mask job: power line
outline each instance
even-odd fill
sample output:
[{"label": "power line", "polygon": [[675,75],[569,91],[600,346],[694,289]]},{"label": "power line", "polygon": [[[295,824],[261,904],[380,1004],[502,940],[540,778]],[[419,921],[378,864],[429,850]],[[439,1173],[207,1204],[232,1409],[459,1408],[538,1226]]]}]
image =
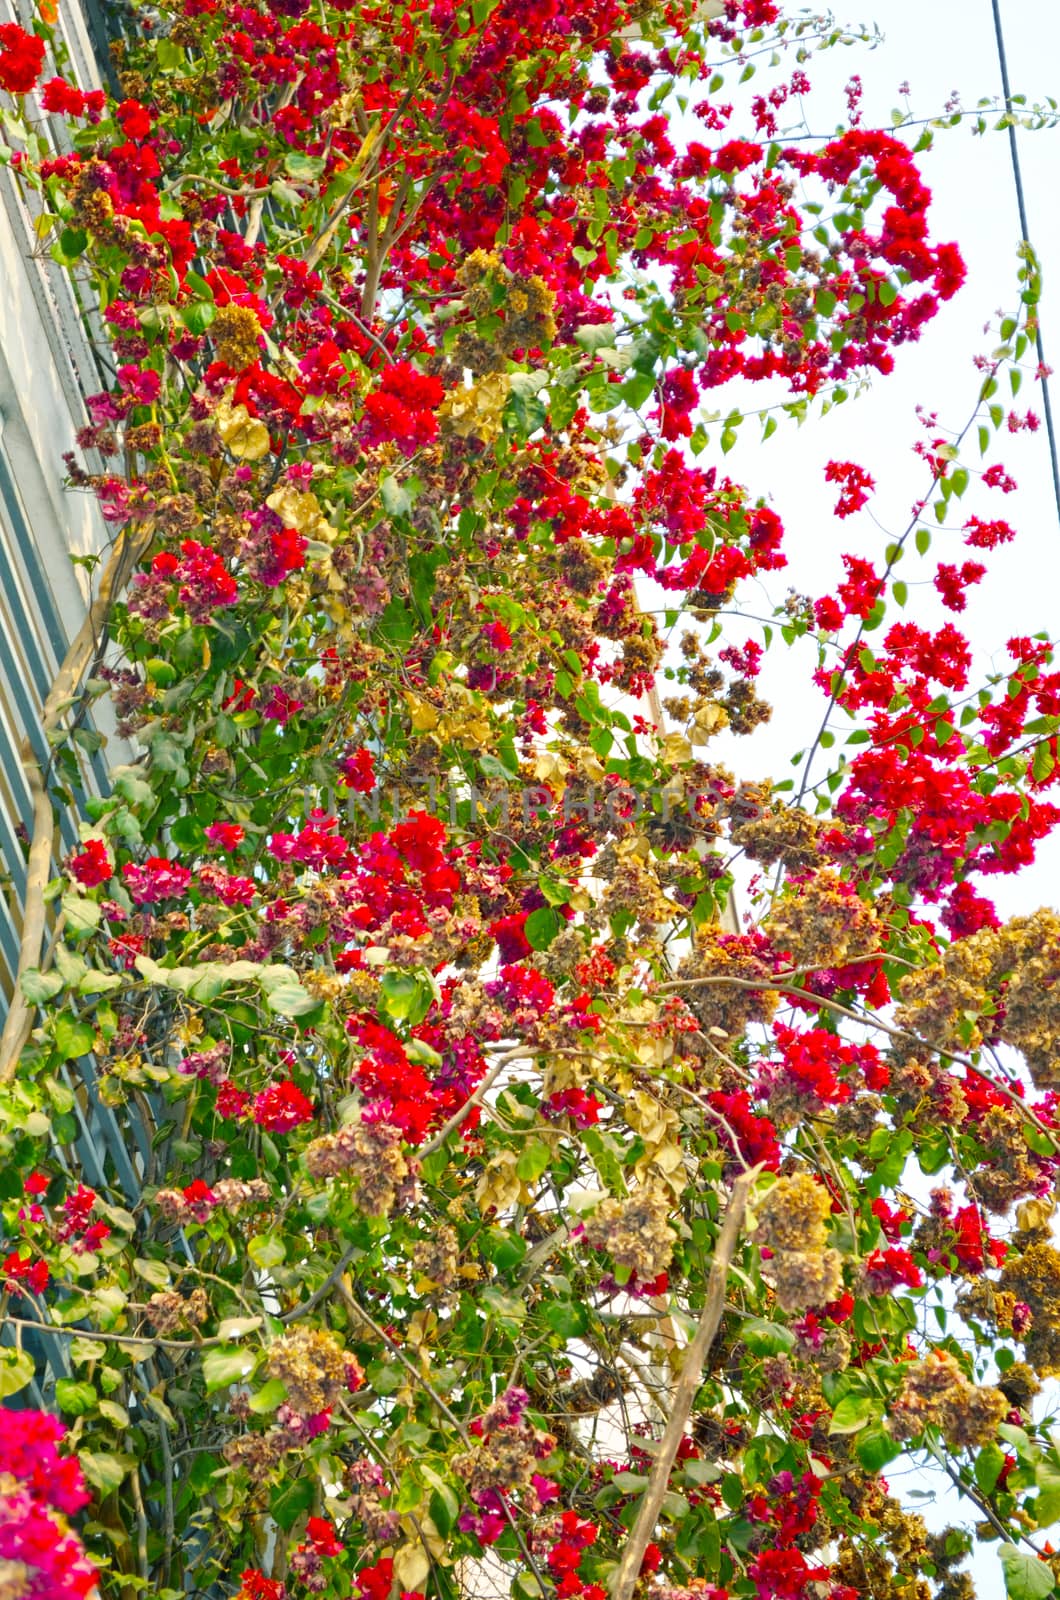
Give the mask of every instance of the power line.
[{"label": "power line", "polygon": [[[1000,8],[1000,0],[992,0],[994,27],[1008,126],[1008,134],[1020,225],[1024,242],[1031,248],[1030,234],[1022,178]],[[1058,516],[1060,520],[1060,468],[1040,320],[1035,314],[1035,343],[1039,366],[1047,438],[1049,447],[1054,497]]]}]

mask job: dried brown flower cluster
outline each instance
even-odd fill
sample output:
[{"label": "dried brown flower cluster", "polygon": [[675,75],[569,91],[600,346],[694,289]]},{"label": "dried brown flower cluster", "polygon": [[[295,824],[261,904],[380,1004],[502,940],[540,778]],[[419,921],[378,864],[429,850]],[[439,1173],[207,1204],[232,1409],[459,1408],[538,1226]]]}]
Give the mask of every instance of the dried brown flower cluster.
[{"label": "dried brown flower cluster", "polygon": [[[774,976],[767,964],[712,924],[698,930],[692,952],[678,967],[678,979],[691,982],[683,993],[686,1002],[704,1030],[716,1029],[732,1039],[741,1035],[751,1022],[769,1022],[777,1009],[778,995],[768,987]],[[763,983],[761,990],[738,987],[720,980],[733,978]],[[698,983],[699,978],[719,981]]]},{"label": "dried brown flower cluster", "polygon": [[909,975],[901,983],[903,1005],[898,1014],[900,1024],[946,1050],[974,1049],[987,1040],[999,1040],[1021,1051],[1039,1089],[1060,1086],[1060,916],[1045,908],[1026,917],[1015,918],[1001,929],[985,928],[948,946],[937,964]]},{"label": "dried brown flower cluster", "polygon": [[155,1205],[165,1220],[183,1226],[190,1222],[205,1222],[216,1209],[234,1213],[249,1205],[263,1203],[270,1198],[269,1185],[262,1179],[243,1180],[235,1179],[221,1179],[205,1187],[202,1193],[192,1194],[170,1189],[159,1189],[155,1196]]},{"label": "dried brown flower cluster", "polygon": [[585,1225],[584,1239],[588,1244],[609,1254],[617,1266],[645,1280],[653,1279],[666,1269],[672,1257],[674,1237],[668,1221],[670,1203],[660,1188],[646,1187],[638,1190],[628,1199],[608,1199],[600,1205]]},{"label": "dried brown flower cluster", "polygon": [[998,1388],[975,1385],[966,1378],[957,1360],[948,1352],[936,1348],[927,1359],[911,1364],[904,1376],[901,1390],[888,1418],[888,1426],[895,1438],[904,1440],[916,1438],[928,1427],[937,1427],[951,1448],[979,1449],[994,1440],[997,1427],[1010,1409],[1005,1396]]},{"label": "dried brown flower cluster", "polygon": [[1060,1373],[1060,1252],[1051,1244],[1037,1238],[1018,1254],[1010,1251],[999,1280],[999,1289],[1012,1297],[1015,1303],[1030,1308],[1029,1326],[1024,1319],[1020,1331],[1028,1364],[1041,1376],[1052,1376]]},{"label": "dried brown flower cluster", "polygon": [[388,1216],[398,1207],[411,1203],[416,1191],[415,1169],[403,1151],[400,1130],[387,1123],[352,1122],[311,1142],[304,1153],[305,1164],[311,1176],[321,1179],[344,1175],[355,1183],[357,1203],[371,1216]]},{"label": "dried brown flower cluster", "polygon": [[896,1500],[874,1488],[859,1507],[859,1514],[878,1531],[878,1537],[854,1542],[843,1539],[832,1573],[839,1582],[853,1589],[866,1600],[929,1600],[931,1589],[926,1579],[917,1575],[918,1569],[929,1557],[929,1535],[921,1518],[904,1510]]},{"label": "dried brown flower cluster", "polygon": [[268,1375],[281,1381],[286,1389],[286,1404],[296,1416],[310,1417],[335,1406],[341,1397],[357,1384],[361,1373],[355,1358],[343,1350],[333,1335],[326,1331],[306,1329],[286,1334],[270,1348],[267,1360]]},{"label": "dried brown flower cluster", "polygon": [[832,1210],[829,1194],[807,1174],[779,1178],[767,1194],[758,1212],[756,1241],[772,1253],[763,1270],[772,1282],[779,1306],[790,1313],[834,1301],[842,1287],[842,1260],[837,1250],[827,1247],[827,1221]]},{"label": "dried brown flower cluster", "polygon": [[145,1309],[145,1314],[159,1335],[164,1337],[181,1329],[201,1326],[209,1316],[210,1308],[206,1292],[201,1287],[196,1289],[187,1297],[174,1290],[156,1292],[150,1298]]},{"label": "dried brown flower cluster", "polygon": [[775,949],[786,952],[792,966],[797,969],[821,969],[840,966],[875,952],[881,947],[881,924],[873,910],[832,872],[818,872],[798,884],[797,890],[779,902],[765,923],[765,928]]},{"label": "dried brown flower cluster", "polygon": [[451,1287],[456,1280],[459,1262],[459,1238],[455,1229],[448,1224],[442,1224],[427,1238],[417,1243],[412,1251],[412,1264],[415,1270],[425,1282],[428,1289],[444,1291]]},{"label": "dried brown flower cluster", "polygon": [[255,364],[261,352],[262,326],[256,314],[251,308],[232,303],[219,308],[210,329],[210,334],[220,360],[235,372]]}]

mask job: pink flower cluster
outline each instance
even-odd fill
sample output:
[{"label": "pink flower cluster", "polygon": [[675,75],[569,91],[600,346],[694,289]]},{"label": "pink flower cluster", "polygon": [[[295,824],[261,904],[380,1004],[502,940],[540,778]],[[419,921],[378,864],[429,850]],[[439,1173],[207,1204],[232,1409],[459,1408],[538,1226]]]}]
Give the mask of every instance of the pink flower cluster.
[{"label": "pink flower cluster", "polygon": [[0,1562],[13,1565],[18,1574],[19,1594],[30,1600],[79,1600],[96,1585],[97,1575],[77,1538],[70,1531],[64,1519],[80,1510],[89,1500],[77,1460],[60,1456],[56,1447],[67,1431],[59,1420],[37,1411],[5,1412],[0,1437],[0,1546]]}]

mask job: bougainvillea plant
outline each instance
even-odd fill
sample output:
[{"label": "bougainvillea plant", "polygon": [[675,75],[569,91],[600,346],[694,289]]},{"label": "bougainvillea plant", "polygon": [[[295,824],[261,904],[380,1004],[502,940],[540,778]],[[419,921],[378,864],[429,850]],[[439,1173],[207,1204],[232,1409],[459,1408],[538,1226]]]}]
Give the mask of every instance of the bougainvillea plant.
[{"label": "bougainvillea plant", "polygon": [[[859,121],[821,141],[777,132],[815,49],[847,38],[823,19],[785,19],[772,0],[160,0],[114,57],[121,99],[68,81],[46,22],[0,27],[7,158],[50,254],[96,296],[114,379],[88,403],[70,486],[95,495],[111,535],[88,616],[43,711],[52,765],[25,758],[34,802],[18,987],[0,1043],[1,1392],[25,1409],[32,1379],[59,1421],[22,1409],[0,1427],[0,1587],[5,1595],[185,1596],[674,1600],[968,1600],[972,1544],[992,1544],[1013,1600],[1042,1600],[1059,1572],[1060,1455],[1035,1397],[1060,1367],[1060,1257],[1049,1225],[1060,1155],[1060,917],[1044,910],[1003,924],[986,893],[1055,827],[1060,680],[1046,635],[1012,639],[1007,670],[980,685],[958,615],[1012,529],[997,513],[1012,482],[995,442],[1036,422],[997,397],[1032,352],[1038,274],[1030,254],[963,432],[920,442],[924,488],[908,528],[879,555],[854,534],[833,594],[789,598],[755,635],[741,612],[746,581],[786,566],[782,514],[724,474],[739,410],[712,436],[703,416],[737,380],[800,420],[892,365],[962,284],[959,248],[934,236],[916,149]],[[708,750],[723,729],[749,736],[770,714],[756,689],[764,649],[810,635],[818,644],[822,749],[848,734],[844,761],[796,794],[732,774]],[[79,846],[63,855],[54,815],[101,736],[110,725],[108,791],[88,802]],[[952,1482],[955,1527],[927,1526],[898,1492],[912,1462]],[[846,520],[873,495],[872,462],[832,461],[823,491]],[[932,630],[915,620],[903,562],[959,619]],[[110,1152],[82,1136],[90,1106]]]}]

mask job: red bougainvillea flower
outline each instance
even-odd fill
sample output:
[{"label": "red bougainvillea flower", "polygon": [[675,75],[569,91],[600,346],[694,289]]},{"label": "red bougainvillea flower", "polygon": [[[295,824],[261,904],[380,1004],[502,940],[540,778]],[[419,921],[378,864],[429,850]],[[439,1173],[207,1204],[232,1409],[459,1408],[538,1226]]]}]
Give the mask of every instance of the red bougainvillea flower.
[{"label": "red bougainvillea flower", "polygon": [[364,401],[365,421],[363,427],[366,443],[375,446],[394,442],[409,456],[438,435],[438,422],[434,412],[445,396],[444,386],[439,378],[421,373],[408,362],[396,362],[385,369],[375,390]]},{"label": "red bougainvillea flower", "polygon": [[13,95],[29,93],[34,87],[40,75],[45,53],[45,46],[42,40],[24,30],[16,23],[0,23],[0,88]]},{"label": "red bougainvillea flower", "polygon": [[74,85],[68,84],[62,77],[54,77],[41,86],[40,97],[43,108],[50,113],[78,117],[85,113],[87,97],[85,93]]},{"label": "red bougainvillea flower", "polygon": [[245,1569],[241,1575],[241,1588],[235,1600],[284,1600],[287,1592],[285,1584],[281,1581],[268,1579],[259,1569]]},{"label": "red bougainvillea flower", "polygon": [[306,1528],[307,1538],[311,1542],[317,1553],[323,1556],[335,1556],[341,1554],[345,1547],[337,1535],[333,1524],[324,1517],[309,1517]]},{"label": "red bougainvillea flower", "polygon": [[218,1086],[217,1091],[216,1108],[218,1115],[227,1119],[238,1120],[246,1114],[251,1102],[250,1094],[226,1078]]},{"label": "red bougainvillea flower", "polygon": [[152,128],[152,120],[148,110],[136,99],[126,99],[118,106],[116,114],[126,138],[132,141],[142,141],[150,135]]},{"label": "red bougainvillea flower", "polygon": [[875,487],[875,481],[869,473],[855,463],[830,461],[825,468],[826,482],[842,484],[842,492],[835,508],[835,514],[842,519],[848,517],[866,504],[870,493]]},{"label": "red bougainvillea flower", "polygon": [[970,1204],[957,1210],[950,1222],[956,1236],[952,1247],[958,1260],[965,1270],[975,1274],[983,1273],[989,1267],[1003,1266],[1007,1252],[1006,1242],[993,1239],[984,1227],[979,1209],[976,1205]]},{"label": "red bougainvillea flower", "polygon": [[72,877],[84,887],[92,887],[108,881],[113,876],[113,868],[106,845],[102,839],[94,838],[86,841],[83,850],[70,856],[67,861],[67,870]]},{"label": "red bougainvillea flower", "polygon": [[552,1094],[546,1103],[546,1114],[551,1117],[568,1116],[578,1128],[583,1128],[595,1125],[598,1121],[603,1105],[594,1096],[579,1088],[571,1087]]},{"label": "red bougainvillea flower", "polygon": [[0,1266],[0,1274],[6,1281],[6,1287],[9,1292],[21,1294],[26,1287],[36,1294],[44,1294],[50,1280],[50,1270],[46,1261],[22,1255],[17,1251],[10,1253]]},{"label": "red bougainvillea flower", "polygon": [[875,1295],[886,1294],[899,1285],[918,1289],[923,1283],[923,1274],[912,1258],[908,1250],[899,1246],[890,1246],[885,1249],[871,1252],[864,1262],[864,1272],[866,1288],[869,1293]]},{"label": "red bougainvillea flower", "polygon": [[252,1115],[256,1124],[272,1132],[287,1132],[313,1118],[314,1110],[312,1103],[297,1085],[289,1080],[282,1080],[268,1088],[254,1098]]},{"label": "red bougainvillea flower", "polygon": [[356,793],[369,794],[375,786],[376,779],[373,753],[366,748],[361,747],[344,757],[340,768],[344,784]]},{"label": "red bougainvillea flower", "polygon": [[0,1431],[0,1471],[19,1480],[36,1500],[72,1517],[86,1505],[90,1497],[85,1488],[81,1470],[75,1458],[59,1456],[56,1446],[65,1438],[66,1428],[57,1418],[35,1411],[4,1411],[4,1427]]},{"label": "red bougainvillea flower", "polygon": [[214,823],[207,826],[204,831],[208,840],[217,847],[227,852],[234,852],[245,837],[245,830],[241,825],[234,823]]},{"label": "red bougainvillea flower", "polygon": [[990,550],[1015,538],[1015,530],[1004,520],[985,521],[977,516],[971,516],[963,526],[966,544],[974,548]]}]

